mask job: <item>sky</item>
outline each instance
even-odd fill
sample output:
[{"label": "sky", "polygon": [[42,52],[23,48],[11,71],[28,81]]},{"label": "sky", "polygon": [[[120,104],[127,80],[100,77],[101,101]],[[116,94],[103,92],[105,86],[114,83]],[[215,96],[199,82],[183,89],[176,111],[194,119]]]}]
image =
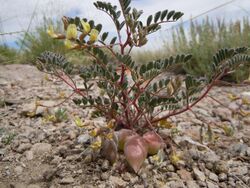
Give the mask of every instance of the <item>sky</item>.
[{"label": "sky", "polygon": [[[52,18],[54,20],[60,19],[64,15],[73,17],[78,16],[82,18],[90,18],[103,25],[103,29],[106,31],[114,31],[114,28],[110,19],[103,12],[97,11],[93,5],[94,0],[0,0],[0,33],[5,33],[19,31],[25,31],[34,32],[36,27],[41,24],[44,16]],[[230,20],[242,19],[244,17],[250,17],[250,0],[235,0],[231,2],[231,0],[132,0],[132,7],[135,7],[144,11],[142,18],[144,22],[149,14],[153,14],[159,10],[166,10],[164,9],[180,11],[185,13],[182,21],[191,20],[189,19],[215,8],[230,1],[231,3],[201,16],[196,20],[198,21],[208,16],[212,19],[223,18]],[[145,48],[157,48],[161,42],[163,37],[168,37],[169,29],[180,22],[176,23],[164,25],[159,33],[150,36],[151,41]],[[14,34],[12,35],[0,35],[0,44],[6,44],[12,47],[17,47],[15,41],[23,36],[20,34]],[[114,4],[118,4],[118,0],[105,0]]]}]

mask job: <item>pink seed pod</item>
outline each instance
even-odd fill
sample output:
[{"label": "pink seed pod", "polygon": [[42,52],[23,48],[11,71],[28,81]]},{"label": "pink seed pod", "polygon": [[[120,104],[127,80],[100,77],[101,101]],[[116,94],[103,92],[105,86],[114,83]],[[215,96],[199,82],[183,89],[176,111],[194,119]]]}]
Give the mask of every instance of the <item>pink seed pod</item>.
[{"label": "pink seed pod", "polygon": [[142,137],[138,135],[134,135],[127,138],[124,147],[124,152],[126,159],[130,165],[136,173],[138,172],[147,156],[148,151],[148,147],[146,142],[143,137]]},{"label": "pink seed pod", "polygon": [[146,141],[148,145],[148,152],[150,155],[154,155],[157,154],[160,149],[163,148],[164,144],[164,142],[162,138],[156,133],[153,131],[149,131],[151,132],[146,132],[143,136],[143,137]]}]

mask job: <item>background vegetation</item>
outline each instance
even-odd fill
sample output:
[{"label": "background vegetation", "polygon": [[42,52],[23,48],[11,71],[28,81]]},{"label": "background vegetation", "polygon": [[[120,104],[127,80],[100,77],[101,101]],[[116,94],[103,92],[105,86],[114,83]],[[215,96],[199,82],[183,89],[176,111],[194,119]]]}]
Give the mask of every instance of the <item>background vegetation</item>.
[{"label": "background vegetation", "polygon": [[[188,53],[193,54],[192,62],[184,67],[178,67],[174,72],[193,74],[202,76],[206,73],[210,66],[209,65],[212,60],[212,56],[219,48],[231,48],[241,46],[249,46],[250,42],[250,26],[249,19],[245,18],[243,20],[227,23],[223,20],[218,20],[214,22],[207,18],[200,22],[191,21],[189,27],[184,27],[183,24],[175,30],[173,30],[171,38],[164,42],[164,46],[160,50],[154,51],[147,50],[142,52],[137,52],[132,55],[137,63],[143,63],[181,53]],[[59,40],[52,40],[47,34],[47,29],[50,24],[53,24],[56,31],[61,32],[62,30],[60,22],[53,22],[50,20],[44,19],[43,25],[37,28],[35,33],[25,33],[25,40],[19,39],[18,44],[22,49],[21,53],[17,54],[16,50],[9,48],[6,46],[0,46],[0,63],[18,62],[21,63],[29,63],[35,60],[38,55],[47,50],[60,53],[67,56],[69,60],[77,64],[89,64],[91,61],[77,52],[66,52],[63,42]],[[249,67],[243,67],[225,80],[234,81],[239,82],[249,77],[250,68]],[[12,61],[16,59],[19,61]]]}]

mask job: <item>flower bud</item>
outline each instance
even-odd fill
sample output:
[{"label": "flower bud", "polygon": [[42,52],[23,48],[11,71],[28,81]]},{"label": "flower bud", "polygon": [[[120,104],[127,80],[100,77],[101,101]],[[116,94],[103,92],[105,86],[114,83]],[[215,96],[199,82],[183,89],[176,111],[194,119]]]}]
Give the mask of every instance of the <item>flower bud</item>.
[{"label": "flower bud", "polygon": [[99,31],[95,29],[92,29],[90,33],[89,43],[90,41],[90,43],[94,43],[96,41],[99,34]]},{"label": "flower bud", "polygon": [[77,37],[77,28],[75,24],[69,24],[67,30],[66,34],[66,38],[70,40],[72,39],[76,39]]},{"label": "flower bud", "polygon": [[82,20],[81,19],[81,23],[84,31],[84,34],[88,34],[90,32],[91,28],[89,23]]},{"label": "flower bud", "polygon": [[47,30],[47,34],[52,38],[57,38],[57,36],[54,31],[54,29],[52,25],[50,25]]}]

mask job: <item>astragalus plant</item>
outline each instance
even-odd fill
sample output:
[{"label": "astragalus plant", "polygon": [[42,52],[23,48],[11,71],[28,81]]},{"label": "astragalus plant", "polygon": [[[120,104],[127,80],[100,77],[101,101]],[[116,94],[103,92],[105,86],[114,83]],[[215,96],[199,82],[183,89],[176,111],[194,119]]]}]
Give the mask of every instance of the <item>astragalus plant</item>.
[{"label": "astragalus plant", "polygon": [[[75,98],[73,101],[81,107],[94,109],[93,116],[97,117],[100,116],[106,118],[107,126],[96,128],[89,133],[94,137],[97,137],[97,141],[92,144],[92,148],[100,150],[104,157],[113,163],[117,160],[118,150],[122,150],[128,162],[135,172],[138,172],[147,155],[154,155],[165,146],[163,140],[157,132],[160,128],[164,128],[168,118],[185,112],[189,110],[205,97],[219,79],[226,75],[231,73],[241,65],[250,61],[250,56],[245,54],[248,49],[243,47],[234,49],[222,49],[210,59],[213,61],[211,71],[207,73],[206,77],[198,78],[191,75],[170,77],[166,74],[174,65],[187,63],[193,57],[188,54],[181,54],[176,56],[145,63],[141,65],[136,65],[129,53],[136,47],[143,47],[148,41],[147,36],[160,30],[162,24],[171,22],[175,22],[183,16],[183,12],[171,11],[167,10],[159,11],[153,15],[148,16],[146,23],[139,21],[143,11],[131,7],[131,0],[119,0],[119,7],[106,2],[97,1],[93,4],[97,9],[106,13],[112,20],[117,32],[116,36],[110,38],[108,32],[102,32],[102,24],[97,24],[92,20],[77,17],[73,18],[63,17],[63,21],[65,30],[65,34],[55,33],[52,27],[47,32],[52,38],[64,40],[66,47],[72,50],[84,51],[84,55],[91,57],[93,61],[92,65],[75,70],[73,65],[60,55],[52,52],[45,52],[38,58],[37,66],[40,70],[57,77],[62,80],[71,88],[73,93],[79,94],[79,98]],[[84,88],[79,88],[71,75],[72,71],[77,72],[83,80]],[[92,96],[93,92],[100,91],[97,98]],[[82,125],[81,120],[77,119],[77,124]]]}]

